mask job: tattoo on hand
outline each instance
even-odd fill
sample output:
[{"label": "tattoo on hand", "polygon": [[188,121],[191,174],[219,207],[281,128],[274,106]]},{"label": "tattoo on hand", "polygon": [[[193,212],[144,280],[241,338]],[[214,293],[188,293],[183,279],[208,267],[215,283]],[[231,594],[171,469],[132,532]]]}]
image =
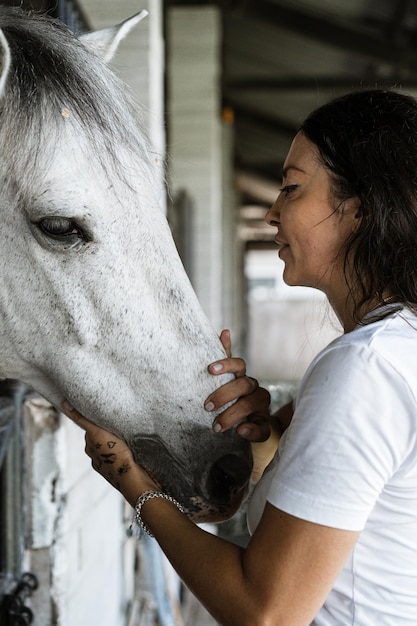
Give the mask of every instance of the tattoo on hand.
[{"label": "tattoo on hand", "polygon": [[116,454],[112,453],[108,453],[110,454],[103,454],[99,455],[102,457],[104,463],[107,464],[114,464],[116,460]]},{"label": "tattoo on hand", "polygon": [[119,475],[120,476],[127,473],[130,469],[130,467],[129,463],[124,463],[117,471],[117,472]]}]

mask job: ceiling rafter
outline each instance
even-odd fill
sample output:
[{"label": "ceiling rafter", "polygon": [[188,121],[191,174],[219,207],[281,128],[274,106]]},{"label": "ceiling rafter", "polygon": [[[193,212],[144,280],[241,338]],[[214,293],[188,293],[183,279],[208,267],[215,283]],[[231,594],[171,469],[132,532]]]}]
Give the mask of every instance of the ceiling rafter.
[{"label": "ceiling rafter", "polygon": [[281,135],[286,135],[290,138],[292,138],[297,129],[294,125],[290,124],[284,120],[280,119],[276,116],[271,116],[243,104],[230,98],[227,101],[227,106],[230,106],[234,111],[237,122],[256,125],[256,127],[268,133],[277,133]]},{"label": "ceiling rafter", "polygon": [[[339,89],[348,90],[378,85],[380,87],[382,86],[393,87],[392,80],[383,76],[377,74],[361,77],[354,75],[317,77],[311,76],[305,76],[278,78],[259,78],[255,76],[249,77],[242,80],[231,81],[225,82],[224,86],[226,97],[233,98],[233,93],[253,91],[273,92],[287,90],[293,91],[323,89]],[[396,81],[396,87],[406,89],[417,89],[417,76]]]},{"label": "ceiling rafter", "polygon": [[[417,53],[413,48],[405,45],[403,41],[399,42],[397,37],[387,45],[386,30],[382,29],[380,33],[375,33],[374,29],[369,28],[361,24],[344,22],[330,18],[325,18],[316,14],[294,8],[285,3],[266,0],[248,0],[245,6],[245,12],[253,18],[273,23],[276,27],[289,29],[306,37],[317,40],[324,44],[390,64],[407,66],[412,70],[417,69]],[[396,22],[396,32],[398,32],[398,16],[395,16]]]}]

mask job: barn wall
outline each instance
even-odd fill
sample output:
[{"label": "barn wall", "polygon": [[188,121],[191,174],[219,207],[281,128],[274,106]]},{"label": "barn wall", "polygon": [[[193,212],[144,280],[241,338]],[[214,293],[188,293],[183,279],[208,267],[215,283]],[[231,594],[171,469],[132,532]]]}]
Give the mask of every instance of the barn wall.
[{"label": "barn wall", "polygon": [[222,257],[223,269],[222,274],[223,278],[222,285],[222,327],[228,327],[231,331],[233,350],[234,355],[245,356],[244,351],[246,343],[245,329],[246,319],[244,296],[244,278],[243,271],[244,243],[239,237],[239,199],[236,190],[234,160],[233,154],[234,146],[234,122],[232,110],[225,110],[223,116],[222,169],[223,180],[222,191],[223,208],[222,213]]},{"label": "barn wall", "polygon": [[40,584],[30,603],[35,616],[34,626],[86,626],[96,622],[103,626],[118,626],[126,623],[127,604],[133,593],[133,574],[125,577],[123,556],[129,542],[124,532],[122,498],[101,477],[92,471],[87,457],[84,453],[83,433],[65,417],[59,414],[42,398],[36,397],[25,402],[25,436],[26,480],[28,513],[27,518],[27,568],[38,576]]},{"label": "barn wall", "polygon": [[222,285],[225,271],[229,271],[229,267],[224,264],[223,253],[224,232],[223,227],[225,210],[223,194],[223,127],[221,105],[221,13],[217,7],[171,7],[167,12],[167,115],[169,132],[168,137],[168,177],[174,205],[177,199],[187,197],[188,211],[185,216],[189,250],[187,270],[205,312],[216,330],[220,330],[224,322],[224,302]]}]

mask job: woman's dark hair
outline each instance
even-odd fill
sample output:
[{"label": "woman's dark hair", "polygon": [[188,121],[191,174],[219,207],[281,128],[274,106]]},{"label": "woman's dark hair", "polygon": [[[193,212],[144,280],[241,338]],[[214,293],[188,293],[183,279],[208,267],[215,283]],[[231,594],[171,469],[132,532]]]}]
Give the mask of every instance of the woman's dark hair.
[{"label": "woman's dark hair", "polygon": [[355,283],[348,282],[355,305],[355,320],[360,323],[360,309],[388,291],[396,302],[404,303],[417,311],[417,103],[414,98],[393,91],[381,90],[368,90],[351,93],[336,99],[313,111],[304,122],[300,129],[318,150],[322,164],[328,169],[332,178],[332,186],[335,196],[340,203],[349,198],[357,196],[360,201],[359,213],[361,217],[358,228],[348,241],[344,250],[345,274],[348,266],[353,269]]}]

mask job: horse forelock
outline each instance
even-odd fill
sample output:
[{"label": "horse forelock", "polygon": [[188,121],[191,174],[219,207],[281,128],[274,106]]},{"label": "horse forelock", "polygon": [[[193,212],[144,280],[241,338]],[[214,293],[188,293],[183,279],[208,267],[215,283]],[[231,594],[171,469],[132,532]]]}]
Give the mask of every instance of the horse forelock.
[{"label": "horse forelock", "polygon": [[125,85],[120,82],[104,62],[87,49],[79,39],[57,20],[42,15],[29,15],[18,9],[0,7],[0,27],[4,32],[10,48],[12,65],[6,88],[0,104],[0,149],[4,159],[7,154],[6,174],[24,181],[29,172],[33,173],[45,153],[41,147],[46,139],[50,145],[58,145],[70,122],[74,131],[84,136],[95,156],[102,166],[122,175],[117,154],[120,149],[130,151],[141,164],[141,174],[152,179],[149,143],[137,117],[138,108],[135,102],[135,114]]}]

